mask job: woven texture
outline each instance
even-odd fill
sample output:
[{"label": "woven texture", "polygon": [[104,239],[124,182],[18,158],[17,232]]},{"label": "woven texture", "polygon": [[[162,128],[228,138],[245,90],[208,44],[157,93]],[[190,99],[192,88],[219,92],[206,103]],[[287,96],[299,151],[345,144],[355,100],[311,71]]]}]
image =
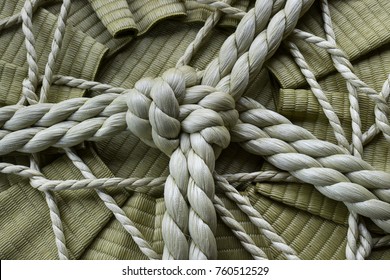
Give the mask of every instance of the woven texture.
[{"label": "woven texture", "polygon": [[205,0],[129,1],[80,0],[76,1],[12,0],[0,2],[0,259],[340,259],[390,259],[389,127],[387,102],[389,93],[390,54],[388,50],[390,22],[388,0],[328,0],[219,1]]}]

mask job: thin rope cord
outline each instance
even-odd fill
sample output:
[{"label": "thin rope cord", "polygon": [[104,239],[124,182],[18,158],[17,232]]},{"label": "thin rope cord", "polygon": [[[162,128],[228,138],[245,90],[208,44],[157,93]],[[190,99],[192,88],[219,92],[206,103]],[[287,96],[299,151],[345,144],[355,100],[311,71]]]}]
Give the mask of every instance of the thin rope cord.
[{"label": "thin rope cord", "polygon": [[237,190],[228,183],[224,178],[220,176],[215,173],[214,176],[216,178],[219,188],[223,190],[226,196],[236,203],[237,206],[248,216],[251,221],[259,230],[266,237],[270,240],[271,244],[274,248],[278,250],[288,259],[299,259],[295,250],[288,245],[282,237],[278,235],[274,229],[261,215],[258,211],[254,209],[252,205],[244,197],[239,194]]},{"label": "thin rope cord", "polygon": [[235,7],[231,6],[229,2],[225,1],[205,0],[196,0],[200,3],[207,4],[212,7],[232,17],[238,19],[242,19],[245,15],[247,13]]},{"label": "thin rope cord", "polygon": [[[53,232],[55,236],[55,242],[57,247],[58,255],[60,260],[69,260],[69,253],[66,244],[66,240],[63,227],[59,209],[57,203],[53,194],[49,191],[44,191],[45,198],[49,209],[50,217],[52,225]],[[30,158],[31,169],[37,172],[41,172],[39,170],[38,159],[35,157],[38,155],[32,155]]]},{"label": "thin rope cord", "polygon": [[[364,146],[365,145],[372,141],[375,136],[379,133],[381,132],[376,123],[372,124],[363,135],[362,138]],[[386,101],[387,103],[389,98],[390,92],[390,88],[389,84],[390,78],[390,74],[383,84],[381,92],[379,94],[383,96]]]},{"label": "thin rope cord", "polygon": [[[99,197],[104,203],[108,209],[112,212],[117,220],[130,235],[141,251],[143,253],[151,260],[157,260],[162,258],[159,256],[142,234],[136,227],[134,223],[128,218],[126,214],[117,204],[113,197],[109,195],[106,191],[99,189],[95,190]],[[65,150],[66,154],[72,162],[80,171],[85,178],[90,179],[96,179],[92,172],[86,164],[79,158],[77,154],[67,147]]]},{"label": "thin rope cord", "polygon": [[[1,19],[0,20],[0,31],[11,27],[17,24],[23,23],[22,22],[22,13],[20,12],[11,16]],[[44,3],[51,0],[32,0],[31,3],[33,11],[34,11]]]},{"label": "thin rope cord", "polygon": [[[359,229],[363,224],[359,225],[359,215],[355,212],[349,209],[350,213],[348,219],[348,229],[347,238],[346,255],[347,259],[363,259],[366,257],[361,254],[363,251],[369,254],[371,252],[371,248],[361,248],[369,242],[363,242],[358,246],[358,240],[366,240]],[[361,159],[363,154],[362,133],[357,90],[347,79],[347,86],[349,93],[350,111],[352,122],[352,143],[353,147],[352,154],[353,155]],[[323,0],[321,4],[325,33],[328,41],[336,46],[336,37],[334,31],[327,0]],[[331,56],[334,63],[338,63],[337,59]],[[364,232],[368,232],[366,229]]]},{"label": "thin rope cord", "polygon": [[[34,185],[38,190],[43,191],[47,190],[54,191],[103,188],[108,188],[112,187],[121,188],[126,188],[132,191],[142,193],[149,193],[153,188],[163,186],[167,178],[168,177],[150,177],[138,178],[134,177],[130,178],[102,178],[79,180],[52,180],[46,179],[42,173],[26,166],[2,162],[0,164],[0,173],[7,174],[11,174],[25,178],[31,179],[35,182]],[[230,183],[264,182],[302,182],[287,172],[273,171],[256,171],[258,172],[229,174],[219,174],[223,177]]]},{"label": "thin rope cord", "polygon": [[324,39],[304,31],[296,29],[292,33],[293,37],[302,39],[319,47],[327,51],[332,57],[336,62],[334,65],[340,74],[350,83],[368,96],[372,100],[375,102],[375,108],[374,110],[376,125],[383,134],[385,138],[389,143],[390,140],[390,125],[388,120],[388,116],[390,111],[389,107],[384,96],[380,92],[379,94],[365,83],[358,78],[352,71],[353,67],[347,57],[345,53],[341,50],[334,44]]},{"label": "thin rope cord", "polygon": [[33,12],[33,7],[34,1],[30,0],[26,0],[23,7],[21,11],[22,23],[22,30],[24,34],[25,38],[25,46],[27,51],[28,73],[28,79],[23,80],[23,96],[19,103],[19,104],[23,104],[27,100],[29,104],[35,104],[38,102],[38,98],[35,92],[38,84],[38,78],[39,74],[37,62],[37,57],[35,49],[35,37],[32,30],[33,26],[32,22]]},{"label": "thin rope cord", "polygon": [[221,220],[231,229],[233,233],[240,241],[244,249],[251,254],[254,259],[259,260],[264,260],[269,258],[262,249],[258,247],[251,237],[247,233],[240,223],[236,221],[235,217],[232,214],[225,206],[222,200],[218,196],[214,196],[213,202],[217,212],[220,216]]},{"label": "thin rope cord", "polygon": [[66,23],[68,15],[71,5],[71,0],[63,0],[63,4],[61,6],[60,13],[58,18],[57,27],[55,31],[53,40],[52,42],[51,51],[49,54],[48,61],[46,65],[40,93],[40,97],[39,102],[43,103],[46,102],[48,93],[52,82],[54,69],[60,50],[65,32]]},{"label": "thin rope cord", "polygon": [[[195,53],[197,52],[204,41],[211,33],[212,30],[221,18],[223,14],[218,8],[216,11],[209,16],[206,20],[204,25],[198,32],[195,38],[187,47],[183,55],[179,59],[176,65],[176,67],[180,67],[186,65],[188,65]],[[227,4],[231,3],[231,0],[224,0]]]},{"label": "thin rope cord", "polygon": [[345,135],[344,129],[342,127],[340,120],[335,112],[333,107],[326,96],[306,61],[304,57],[298,48],[297,45],[292,42],[286,42],[291,54],[296,62],[309,85],[312,92],[316,98],[319,103],[333,130],[336,139],[339,145],[349,152],[349,143]]}]

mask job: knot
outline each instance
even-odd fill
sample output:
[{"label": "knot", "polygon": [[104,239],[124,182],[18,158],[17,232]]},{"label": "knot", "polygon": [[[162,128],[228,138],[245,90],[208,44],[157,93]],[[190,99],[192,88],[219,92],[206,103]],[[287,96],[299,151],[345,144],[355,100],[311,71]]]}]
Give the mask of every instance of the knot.
[{"label": "knot", "polygon": [[148,145],[156,147],[169,156],[179,147],[179,136],[181,132],[190,134],[200,133],[207,142],[220,149],[226,148],[230,141],[230,128],[234,126],[238,119],[238,113],[235,109],[235,101],[231,96],[212,87],[203,85],[196,85],[199,80],[195,69],[188,66],[177,68],[171,68],[164,72],[160,78],[143,78],[136,83],[133,89],[129,90],[127,102],[128,108],[126,119],[128,129]]},{"label": "knot", "polygon": [[36,94],[35,93],[35,88],[31,81],[27,79],[24,79],[22,85],[23,83],[22,93],[24,97],[25,97],[29,104],[37,104],[38,102],[38,98]]}]

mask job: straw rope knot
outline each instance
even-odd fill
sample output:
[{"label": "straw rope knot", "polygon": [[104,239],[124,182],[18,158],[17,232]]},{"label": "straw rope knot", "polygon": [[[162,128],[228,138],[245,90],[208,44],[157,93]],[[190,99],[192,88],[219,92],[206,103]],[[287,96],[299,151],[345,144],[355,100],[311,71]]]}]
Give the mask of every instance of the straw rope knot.
[{"label": "straw rope knot", "polygon": [[151,146],[156,147],[169,156],[179,147],[179,136],[181,132],[190,134],[200,132],[212,143],[223,149],[230,143],[230,136],[228,130],[235,125],[238,119],[238,114],[235,108],[235,101],[229,94],[219,91],[212,87],[204,85],[195,85],[198,79],[195,69],[186,65],[182,67],[169,69],[156,79],[146,78],[139,80],[129,92],[127,101],[128,109],[126,116],[126,120],[129,130],[147,144]]},{"label": "straw rope knot", "polygon": [[[213,202],[215,194],[215,185],[213,175],[216,159],[222,150],[228,146],[231,140],[229,131],[238,122],[238,113],[235,108],[235,101],[232,96],[207,85],[195,85],[199,82],[195,69],[188,66],[184,66],[177,68],[169,69],[156,79],[145,78],[138,81],[128,94],[126,120],[129,130],[147,144],[158,148],[170,157],[169,169],[170,173],[165,184],[164,195],[167,209],[163,221],[162,228],[165,245],[163,259],[217,259],[217,249],[215,236],[217,221],[216,211]],[[189,245],[188,235],[191,240]]]}]

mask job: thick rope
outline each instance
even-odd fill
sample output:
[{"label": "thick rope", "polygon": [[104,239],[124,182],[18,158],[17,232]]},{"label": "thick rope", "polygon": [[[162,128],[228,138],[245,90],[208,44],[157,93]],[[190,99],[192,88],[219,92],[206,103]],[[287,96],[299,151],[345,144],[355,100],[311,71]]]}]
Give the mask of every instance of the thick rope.
[{"label": "thick rope", "polygon": [[[166,211],[163,218],[162,229],[163,238],[165,241],[163,259],[188,259],[189,255],[189,245],[187,240],[189,221],[189,211],[187,197],[187,190],[189,179],[189,175],[186,156],[189,150],[189,139],[187,135],[182,135],[180,142],[180,147],[171,155],[171,159],[169,163],[169,169],[170,173],[165,184],[164,191],[164,196],[166,208]],[[173,235],[173,239],[169,237]]]},{"label": "thick rope", "polygon": [[289,0],[283,9],[276,13],[269,22],[266,29],[262,31],[256,36],[255,30],[260,30],[267,24],[268,20],[256,26],[256,18],[258,21],[258,16],[265,18],[265,11],[267,11],[267,15],[271,13],[272,9],[265,4],[260,7],[261,1],[257,1],[254,9],[250,10],[244,18],[240,22],[235,33],[228,37],[221,48],[220,55],[215,59],[206,67],[202,81],[203,85],[213,86],[222,91],[227,92],[236,100],[242,95],[250,80],[249,76],[260,70],[265,62],[274,54],[281,43],[283,38],[289,35],[293,30],[299,18],[311,5],[314,2],[310,0]]},{"label": "thick rope", "polygon": [[[388,233],[390,229],[390,195],[387,181],[390,177],[388,173],[374,170],[369,164],[358,158],[345,154],[345,150],[331,143],[316,139],[310,132],[293,124],[287,119],[274,112],[266,109],[261,105],[253,100],[248,100],[246,104],[241,104],[244,109],[246,105],[248,109],[240,114],[240,119],[243,123],[236,125],[232,130],[232,140],[241,144],[243,148],[252,153],[263,156],[272,164],[278,168],[287,171],[302,181],[314,185],[322,194],[335,200],[344,202],[347,207],[364,216],[371,218],[376,224]],[[375,190],[376,196],[369,190]]]}]

